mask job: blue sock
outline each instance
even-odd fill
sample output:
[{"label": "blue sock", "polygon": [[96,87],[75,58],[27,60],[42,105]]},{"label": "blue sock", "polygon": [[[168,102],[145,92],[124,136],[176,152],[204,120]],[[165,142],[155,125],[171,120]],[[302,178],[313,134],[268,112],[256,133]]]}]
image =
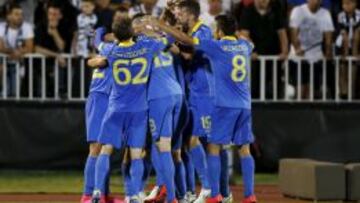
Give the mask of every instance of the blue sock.
[{"label": "blue sock", "polygon": [[153,144],[151,152],[151,160],[156,173],[156,185],[158,186],[162,186],[164,183],[162,176],[160,165],[161,161],[160,162],[160,157],[159,152],[155,144]]},{"label": "blue sock", "polygon": [[207,161],[206,160],[206,155],[203,146],[200,144],[190,150],[193,162],[194,165],[197,173],[202,184],[202,187],[208,189],[210,188],[209,182]]},{"label": "blue sock", "polygon": [[180,162],[175,162],[175,178],[177,193],[179,199],[183,199],[184,198],[187,191],[186,184],[186,177],[184,164],[181,160]]},{"label": "blue sock", "polygon": [[135,159],[133,160],[131,160],[130,173],[132,185],[132,190],[133,188],[132,194],[130,194],[130,196],[137,195],[141,190],[142,179],[144,171],[143,159]]},{"label": "blue sock", "polygon": [[145,191],[145,188],[149,177],[152,169],[152,164],[150,159],[149,158],[145,158],[143,159],[144,165],[144,172],[142,180],[141,191]]},{"label": "blue sock", "polygon": [[185,165],[186,172],[186,176],[187,190],[193,193],[195,193],[195,170],[192,159],[190,153],[186,151],[182,155],[183,161]]},{"label": "blue sock", "polygon": [[213,155],[209,154],[208,157],[208,162],[209,174],[211,174],[211,176],[209,176],[209,180],[211,187],[211,197],[215,197],[216,196],[220,193],[220,188],[219,190],[220,184],[220,172],[221,168],[220,156],[218,155]]},{"label": "blue sock", "polygon": [[247,197],[248,197],[254,194],[254,181],[255,165],[253,157],[250,154],[249,156],[243,157],[240,159],[241,163],[241,167],[243,179],[244,189],[244,196]]},{"label": "blue sock", "polygon": [[92,195],[94,189],[95,179],[95,169],[97,157],[88,156],[87,160],[86,161],[84,172],[84,189],[83,194],[86,195]]},{"label": "blue sock", "polygon": [[175,173],[174,165],[171,152],[160,152],[159,155],[161,163],[160,165],[163,179],[167,190],[167,199],[169,203],[175,199],[175,183],[174,179]]},{"label": "blue sock", "polygon": [[226,150],[221,150],[220,152],[221,166],[220,183],[220,190],[221,194],[223,197],[227,197],[230,195],[229,180],[229,167],[228,169],[229,160],[228,151]]},{"label": "blue sock", "polygon": [[95,190],[100,190],[103,195],[105,194],[105,190],[106,180],[110,170],[110,155],[106,154],[100,154],[100,155],[97,160],[96,164],[95,175]]},{"label": "blue sock", "polygon": [[132,187],[130,172],[130,167],[128,163],[123,163],[121,168],[122,172],[123,179],[124,181],[125,193],[126,196],[130,196],[134,193]]}]

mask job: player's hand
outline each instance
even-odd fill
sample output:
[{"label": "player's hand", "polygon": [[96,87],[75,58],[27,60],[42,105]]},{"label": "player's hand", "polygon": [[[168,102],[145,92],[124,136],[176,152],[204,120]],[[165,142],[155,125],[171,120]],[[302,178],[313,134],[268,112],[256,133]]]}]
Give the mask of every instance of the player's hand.
[{"label": "player's hand", "polygon": [[104,41],[107,42],[111,42],[115,41],[115,37],[113,33],[109,33],[104,36]]}]

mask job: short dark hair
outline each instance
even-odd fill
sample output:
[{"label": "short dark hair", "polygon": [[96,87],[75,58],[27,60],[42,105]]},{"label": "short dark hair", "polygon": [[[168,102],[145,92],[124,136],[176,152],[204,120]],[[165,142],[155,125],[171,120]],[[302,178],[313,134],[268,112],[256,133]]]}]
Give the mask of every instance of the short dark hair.
[{"label": "short dark hair", "polygon": [[113,31],[116,38],[120,41],[124,41],[129,39],[133,37],[134,33],[132,27],[132,20],[129,18],[124,18],[119,21],[119,23],[115,23],[113,26]]},{"label": "short dark hair", "polygon": [[116,12],[122,12],[120,13],[129,12],[129,9],[127,7],[123,6],[119,6],[116,10]]},{"label": "short dark hair", "polygon": [[181,8],[185,8],[186,10],[197,18],[200,16],[201,8],[200,10],[200,5],[197,1],[193,0],[185,0],[187,1],[183,1],[178,4],[178,7]]},{"label": "short dark hair", "polygon": [[219,15],[215,18],[217,25],[218,29],[219,29],[226,35],[230,35],[228,36],[235,35],[237,26],[236,23],[236,21],[234,17],[230,15]]},{"label": "short dark hair", "polygon": [[19,4],[15,3],[11,3],[7,5],[6,6],[6,15],[10,14],[13,10],[17,9],[21,9],[22,11],[22,8]]},{"label": "short dark hair", "polygon": [[82,0],[82,2],[85,2],[95,4],[94,0]]}]

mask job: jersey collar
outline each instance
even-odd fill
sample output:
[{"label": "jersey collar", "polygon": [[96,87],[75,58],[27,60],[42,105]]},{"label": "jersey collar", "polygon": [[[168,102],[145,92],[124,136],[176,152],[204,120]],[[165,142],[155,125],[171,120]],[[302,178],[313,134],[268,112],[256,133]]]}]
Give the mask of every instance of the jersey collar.
[{"label": "jersey collar", "polygon": [[226,40],[233,41],[237,41],[237,38],[233,36],[225,36],[220,39],[222,40]]},{"label": "jersey collar", "polygon": [[128,39],[130,40],[120,42],[119,45],[121,47],[130,47],[134,45],[135,43],[132,39]]},{"label": "jersey collar", "polygon": [[203,26],[203,22],[200,20],[199,19],[191,30],[190,34],[192,34],[196,32],[200,27],[202,24]]}]

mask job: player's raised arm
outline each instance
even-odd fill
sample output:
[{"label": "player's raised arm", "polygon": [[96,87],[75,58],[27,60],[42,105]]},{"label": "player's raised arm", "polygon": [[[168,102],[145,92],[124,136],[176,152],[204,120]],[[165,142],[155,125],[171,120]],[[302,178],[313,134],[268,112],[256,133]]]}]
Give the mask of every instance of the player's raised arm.
[{"label": "player's raised arm", "polygon": [[93,68],[106,67],[107,65],[107,61],[106,57],[100,56],[95,56],[95,57],[88,59],[87,64],[89,67]]},{"label": "player's raised arm", "polygon": [[157,28],[173,37],[178,41],[185,44],[190,45],[195,45],[192,37],[189,36],[183,32],[178,30],[175,28],[166,24],[162,21],[160,21],[154,18],[147,18],[146,21],[147,22],[152,26]]}]

